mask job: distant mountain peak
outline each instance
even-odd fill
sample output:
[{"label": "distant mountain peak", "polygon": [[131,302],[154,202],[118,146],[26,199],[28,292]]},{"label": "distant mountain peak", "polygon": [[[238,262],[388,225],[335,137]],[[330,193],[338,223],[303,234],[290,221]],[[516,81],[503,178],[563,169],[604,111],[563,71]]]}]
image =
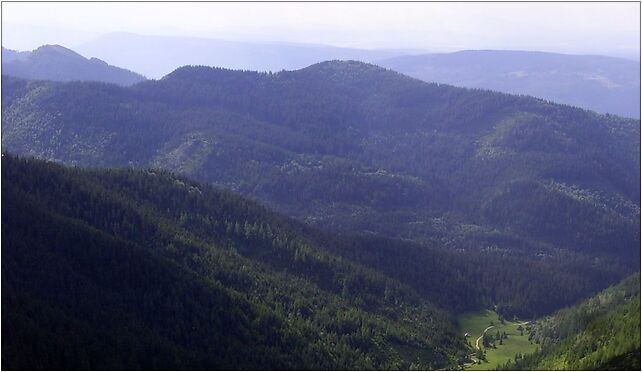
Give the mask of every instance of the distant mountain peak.
[{"label": "distant mountain peak", "polygon": [[379,66],[369,63],[355,60],[328,60],[311,65],[301,70],[338,71],[352,72],[363,71],[381,71],[386,69]]},{"label": "distant mountain peak", "polygon": [[99,64],[107,66],[109,65],[104,61],[98,58],[93,57],[89,60],[93,63]]},{"label": "distant mountain peak", "polygon": [[352,60],[330,60],[313,64],[304,68],[293,70],[285,70],[273,73],[258,71],[252,71],[237,69],[232,69],[199,65],[188,65],[180,67],[176,69],[162,78],[163,81],[180,80],[186,80],[198,83],[205,83],[215,81],[222,78],[237,77],[245,80],[251,76],[261,76],[265,77],[271,75],[277,77],[283,77],[283,74],[301,74],[316,75],[331,80],[339,82],[352,81],[360,79],[371,74],[389,73],[399,75],[399,74],[376,65],[364,62]]},{"label": "distant mountain peak", "polygon": [[106,62],[97,58],[89,59],[70,49],[56,44],[50,44],[41,46],[30,52],[18,52],[2,48],[3,56],[3,74],[28,79],[62,81],[96,81],[126,85],[131,85],[144,80],[143,76],[134,72],[107,64]]},{"label": "distant mountain peak", "polygon": [[65,58],[71,58],[78,59],[87,60],[87,58],[72,50],[63,46],[55,44],[51,44],[47,45],[44,45],[37,48],[30,53],[31,56],[55,56]]},{"label": "distant mountain peak", "polygon": [[15,50],[2,47],[2,59],[3,63],[5,63],[16,60],[23,60],[28,57],[28,55],[32,52],[22,52]]},{"label": "distant mountain peak", "polygon": [[[177,80],[192,80],[195,82],[206,82],[209,80],[218,78],[224,75],[228,76],[248,73],[248,71],[228,69],[227,68],[198,65],[186,65],[177,68],[173,71],[161,78],[160,80],[166,81]],[[258,74],[266,74],[268,73],[263,73],[255,72]]]}]

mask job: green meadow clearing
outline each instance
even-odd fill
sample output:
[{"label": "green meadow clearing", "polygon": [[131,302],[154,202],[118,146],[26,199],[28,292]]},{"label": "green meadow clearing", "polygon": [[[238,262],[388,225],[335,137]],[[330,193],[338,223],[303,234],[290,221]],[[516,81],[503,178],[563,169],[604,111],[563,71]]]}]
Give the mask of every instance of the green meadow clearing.
[{"label": "green meadow clearing", "polygon": [[487,310],[482,312],[470,313],[460,316],[458,320],[460,332],[469,334],[470,335],[467,339],[472,348],[471,355],[476,349],[476,342],[486,328],[493,326],[487,332],[488,335],[496,336],[497,332],[501,333],[505,332],[507,337],[503,339],[501,345],[499,341],[495,341],[495,348],[490,347],[484,348],[481,338],[478,343],[481,350],[485,351],[486,355],[486,360],[478,364],[467,365],[466,369],[473,370],[491,370],[502,364],[506,363],[509,359],[514,360],[516,353],[526,354],[534,352],[537,348],[537,344],[532,344],[528,339],[528,333],[525,329],[522,336],[517,328],[524,321],[518,320],[510,321],[506,320],[502,323],[499,319],[498,314],[491,310]]}]

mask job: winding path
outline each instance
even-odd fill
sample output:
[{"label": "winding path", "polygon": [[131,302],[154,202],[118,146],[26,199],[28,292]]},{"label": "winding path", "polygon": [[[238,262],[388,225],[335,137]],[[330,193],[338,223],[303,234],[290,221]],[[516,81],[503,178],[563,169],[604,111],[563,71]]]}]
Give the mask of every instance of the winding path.
[{"label": "winding path", "polygon": [[490,325],[492,326],[487,327],[482,333],[482,334],[476,341],[476,342],[475,346],[477,350],[480,350],[479,343],[480,341],[489,329],[494,328],[494,326]]},{"label": "winding path", "polygon": [[[480,341],[486,333],[487,331],[495,327],[496,326],[493,325],[489,326],[483,331],[481,336],[477,338],[475,345],[476,349],[480,351],[479,343]],[[473,353],[469,355],[469,356],[473,363],[466,363],[462,366],[466,367],[469,367],[479,362],[477,358],[475,353]],[[530,323],[529,321],[524,321],[526,322],[518,323],[512,323],[511,321],[510,325],[515,326],[520,326],[526,325]]]}]

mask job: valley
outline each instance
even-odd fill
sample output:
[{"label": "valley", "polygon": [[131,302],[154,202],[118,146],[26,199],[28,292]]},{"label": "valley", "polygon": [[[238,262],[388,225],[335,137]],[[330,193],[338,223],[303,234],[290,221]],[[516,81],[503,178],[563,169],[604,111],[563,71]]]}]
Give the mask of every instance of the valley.
[{"label": "valley", "polygon": [[[613,306],[639,306],[639,273],[575,307],[529,323],[515,317],[510,301],[534,299],[514,295],[524,283],[543,282],[539,269],[532,274],[510,260],[452,252],[389,239],[329,234],[275,213],[258,204],[222,190],[162,171],[125,169],[89,170],[2,154],[2,182],[3,227],[2,232],[2,302],[11,306],[3,309],[3,365],[25,368],[59,367],[96,368],[210,368],[214,366],[298,368],[304,366],[319,368],[430,369],[492,369],[506,366],[520,353],[519,364],[538,360],[538,344],[551,353],[551,338],[562,346],[573,340],[569,336],[549,329],[578,327],[584,320],[574,318],[577,313],[599,318]],[[562,296],[580,297],[591,289],[585,288],[579,293],[569,292],[568,279],[577,276],[577,283],[587,283],[582,272],[566,273],[544,266],[551,283],[545,288]],[[611,349],[608,354],[625,359],[609,362],[628,367],[636,338],[600,331],[603,342],[626,337],[626,348]],[[462,273],[469,272],[464,282],[503,282],[492,274],[499,271],[510,274],[513,285],[459,287]],[[626,324],[635,323],[634,313],[617,311],[608,321],[625,318]],[[496,311],[465,312],[489,303],[499,303]],[[163,354],[163,358],[145,358],[148,348]],[[421,272],[440,279],[440,284],[422,280]],[[57,338],[62,327],[75,337]],[[490,258],[480,272],[471,270]],[[635,330],[627,324],[621,332]],[[470,360],[486,360],[471,366]],[[131,282],[140,284],[126,291]],[[28,347],[38,341],[39,349]]]},{"label": "valley", "polygon": [[531,329],[530,322],[517,319],[507,320],[500,316],[495,311],[489,310],[480,312],[463,314],[458,317],[458,328],[462,334],[468,334],[467,341],[471,346],[472,353],[470,357],[474,363],[467,363],[464,367],[468,370],[493,370],[511,360],[515,360],[516,355],[524,355],[529,354],[537,350],[537,345],[529,341],[529,334]]}]

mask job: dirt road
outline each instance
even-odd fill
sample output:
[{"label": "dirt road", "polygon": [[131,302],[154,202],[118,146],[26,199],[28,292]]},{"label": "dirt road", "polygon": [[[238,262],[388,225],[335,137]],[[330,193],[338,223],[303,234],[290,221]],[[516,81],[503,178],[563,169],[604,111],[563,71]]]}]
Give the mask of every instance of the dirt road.
[{"label": "dirt road", "polygon": [[482,334],[476,341],[476,342],[475,346],[477,350],[480,350],[479,343],[480,341],[488,330],[492,328],[494,328],[494,326],[489,326],[484,330]]}]

